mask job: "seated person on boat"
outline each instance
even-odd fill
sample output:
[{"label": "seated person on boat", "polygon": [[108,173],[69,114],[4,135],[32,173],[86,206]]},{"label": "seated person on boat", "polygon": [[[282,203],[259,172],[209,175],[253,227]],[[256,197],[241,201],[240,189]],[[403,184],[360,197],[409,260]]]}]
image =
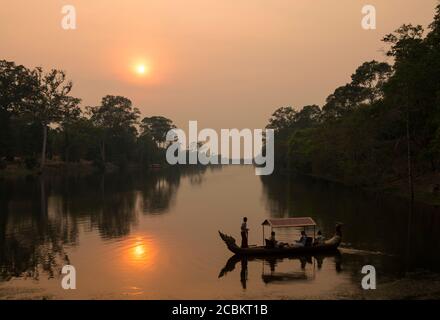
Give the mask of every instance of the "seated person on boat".
[{"label": "seated person on boat", "polygon": [[305,232],[307,227],[311,227],[315,228],[316,224],[311,217],[296,217],[292,218],[285,218],[271,219],[267,219],[262,223],[263,229],[263,239],[264,237],[264,226],[270,226],[272,232],[274,228],[303,228],[300,239],[296,241],[293,241],[293,244],[283,243],[277,241],[274,245],[270,239],[265,239],[265,243],[267,248],[273,248],[304,247],[308,247],[313,245],[313,237],[308,237]]},{"label": "seated person on boat", "polygon": [[266,247],[271,248],[281,248],[288,247],[289,245],[289,244],[282,242],[277,241],[275,235],[276,235],[274,231],[273,232],[272,230],[270,239],[265,239],[266,241]]},{"label": "seated person on boat", "polygon": [[265,239],[266,241],[266,247],[270,248],[274,248],[277,247],[278,243],[278,242],[275,237],[275,232],[273,231],[272,230],[271,235],[269,239]]},{"label": "seated person on boat", "polygon": [[303,247],[308,246],[308,245],[310,242],[309,238],[307,236],[305,231],[301,231],[301,235],[300,239],[295,241],[296,242],[292,245],[299,247]]}]

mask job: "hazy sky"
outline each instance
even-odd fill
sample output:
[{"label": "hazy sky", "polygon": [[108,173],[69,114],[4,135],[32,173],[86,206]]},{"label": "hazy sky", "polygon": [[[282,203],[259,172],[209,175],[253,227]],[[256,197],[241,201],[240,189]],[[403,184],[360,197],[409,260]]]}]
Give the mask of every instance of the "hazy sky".
[{"label": "hazy sky", "polygon": [[[381,38],[404,23],[427,25],[433,18],[436,0],[234,0],[68,0],[0,0],[0,59],[12,60],[30,67],[39,66],[63,69],[74,82],[74,95],[83,98],[83,105],[98,105],[102,96],[109,94],[127,96],[142,112],[143,116],[162,115],[169,117],[182,127],[186,127],[188,120],[199,120],[200,127],[225,128],[253,128],[264,127],[271,113],[278,107],[290,105],[297,107],[308,104],[322,104],[327,96],[338,86],[345,84],[358,65],[367,60],[385,60]],[[77,30],[67,32],[61,28],[61,7],[68,3],[77,8]],[[366,4],[373,4],[377,10],[377,30],[366,31],[361,28],[361,8]],[[133,72],[133,65],[143,60],[152,70],[148,76],[140,77]]]}]

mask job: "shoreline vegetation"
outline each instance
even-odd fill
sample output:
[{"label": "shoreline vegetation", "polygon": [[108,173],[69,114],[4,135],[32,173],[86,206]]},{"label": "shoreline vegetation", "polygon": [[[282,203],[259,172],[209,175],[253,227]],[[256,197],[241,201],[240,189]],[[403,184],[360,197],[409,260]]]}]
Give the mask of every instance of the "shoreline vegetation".
[{"label": "shoreline vegetation", "polygon": [[387,35],[382,40],[388,47],[386,55],[392,63],[373,61],[366,62],[357,68],[351,77],[351,82],[337,88],[327,99],[323,106],[308,105],[298,109],[290,106],[277,109],[272,115],[266,128],[275,130],[275,169],[282,174],[299,174],[340,183],[365,189],[397,195],[410,199],[412,205],[415,201],[435,205],[440,205],[440,4],[436,6],[434,19],[426,31],[420,25],[404,24],[394,32]]},{"label": "shoreline vegetation", "polygon": [[98,106],[80,107],[81,100],[70,95],[73,84],[67,80],[64,71],[54,69],[46,73],[40,68],[30,69],[5,60],[0,60],[0,173],[41,173],[53,168],[76,168],[80,169],[93,167],[103,172],[118,168],[122,170],[133,166],[147,168],[151,166],[161,166],[165,165],[166,133],[175,127],[170,119],[160,116],[145,117],[140,121],[140,112],[129,99],[121,96],[105,95]]},{"label": "shoreline vegetation", "polygon": [[[418,25],[405,24],[382,39],[390,47],[386,54],[393,63],[373,61],[363,63],[351,77],[351,82],[337,88],[327,99],[323,106],[308,105],[301,108],[281,107],[274,112],[266,128],[275,131],[275,169],[278,174],[299,174],[374,191],[400,195],[414,201],[435,205],[440,203],[440,6],[435,8],[435,16],[427,31]],[[56,70],[45,72],[40,68],[30,68],[0,59],[0,176],[39,174],[48,171],[109,172],[136,168],[145,169],[168,167],[165,158],[167,132],[176,127],[171,120],[162,116],[145,117],[141,120],[139,109],[126,97],[109,95],[103,96],[100,105],[81,107],[81,99],[71,96],[73,83],[67,79],[64,71]]]}]

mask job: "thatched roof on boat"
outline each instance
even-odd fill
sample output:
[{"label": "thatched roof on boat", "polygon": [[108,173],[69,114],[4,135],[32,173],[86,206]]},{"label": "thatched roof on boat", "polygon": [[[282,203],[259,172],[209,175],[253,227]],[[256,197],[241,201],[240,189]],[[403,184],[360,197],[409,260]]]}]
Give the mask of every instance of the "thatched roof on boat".
[{"label": "thatched roof on boat", "polygon": [[303,227],[316,226],[316,224],[312,218],[308,217],[296,217],[294,218],[288,218],[270,219],[266,219],[262,224],[262,225],[267,226],[269,226],[273,228],[286,227]]}]

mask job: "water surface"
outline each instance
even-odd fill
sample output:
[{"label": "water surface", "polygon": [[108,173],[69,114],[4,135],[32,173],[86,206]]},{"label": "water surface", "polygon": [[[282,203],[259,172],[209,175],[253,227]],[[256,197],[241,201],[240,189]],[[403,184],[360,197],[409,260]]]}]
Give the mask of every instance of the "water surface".
[{"label": "water surface", "polygon": [[[37,178],[6,178],[0,181],[0,298],[113,299],[284,299],[362,297],[360,270],[364,264],[372,264],[377,268],[379,284],[393,282],[411,273],[423,271],[435,276],[440,270],[440,258],[432,252],[439,252],[440,215],[437,209],[418,205],[412,218],[408,215],[407,202],[306,178],[256,177],[251,166],[226,166],[220,167],[160,171],[148,173],[123,173],[85,176],[49,176]],[[300,257],[293,259],[246,260],[234,259],[218,236],[217,229],[238,237],[242,216],[249,217],[250,244],[262,244],[261,222],[268,217],[312,216],[326,236],[331,236],[336,222],[344,222],[344,244],[340,254],[326,257]],[[77,271],[77,290],[66,291],[61,288],[61,267],[66,264],[74,265]],[[285,230],[278,230],[279,240],[290,240],[298,235]],[[401,292],[403,298],[411,292]]]}]

